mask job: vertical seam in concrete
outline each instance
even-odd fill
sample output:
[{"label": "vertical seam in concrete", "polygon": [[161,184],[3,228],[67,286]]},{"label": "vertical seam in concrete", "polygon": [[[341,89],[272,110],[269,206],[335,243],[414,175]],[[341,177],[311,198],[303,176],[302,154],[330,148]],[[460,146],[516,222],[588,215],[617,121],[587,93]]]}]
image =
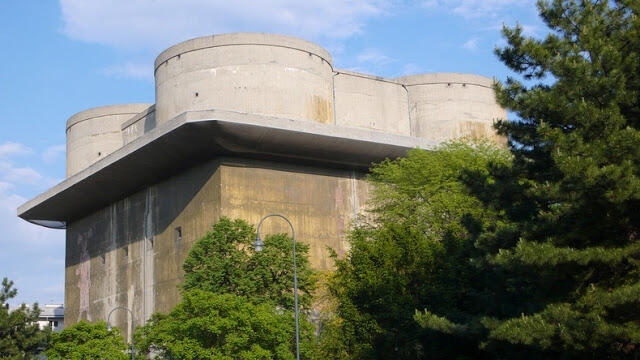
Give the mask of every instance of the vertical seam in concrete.
[{"label": "vertical seam in concrete", "polygon": [[146,308],[147,303],[146,294],[147,286],[146,282],[147,278],[147,243],[149,239],[150,206],[150,193],[151,188],[149,186],[146,190],[145,199],[145,209],[143,225],[143,237],[142,262],[143,273],[142,290],[142,299],[143,297],[142,306],[142,317],[143,321],[146,320],[147,313]]},{"label": "vertical seam in concrete", "polygon": [[[143,297],[143,315],[142,322],[145,323],[149,316],[149,313],[153,311],[154,307],[154,293],[148,294],[148,288],[149,286],[153,287],[154,267],[153,249],[154,225],[153,217],[154,215],[154,202],[156,197],[155,186],[147,187],[145,203],[145,212],[143,242],[144,241],[142,259],[143,265],[143,289],[142,293]],[[150,250],[152,254],[150,261],[148,260]],[[148,247],[150,243],[152,247]]]},{"label": "vertical seam in concrete", "polygon": [[355,223],[357,220],[358,209],[359,207],[357,196],[357,184],[355,172],[354,170],[351,171],[352,191],[353,211],[353,222]]},{"label": "vertical seam in concrete", "polygon": [[336,103],[335,83],[335,77],[340,73],[334,71],[333,74],[332,79],[332,83],[333,103],[333,111],[334,125],[337,125]]},{"label": "vertical seam in concrete", "polygon": [[400,85],[405,89],[406,93],[406,99],[408,115],[409,127],[409,132],[410,130],[409,136],[414,136],[413,133],[414,133],[412,120],[411,117],[411,108],[410,103],[409,94],[407,86],[403,84],[404,85]]},{"label": "vertical seam in concrete", "polygon": [[147,236],[146,231],[147,225],[148,211],[148,205],[149,189],[147,189],[145,196],[146,196],[145,203],[145,211],[143,225],[143,247],[141,256],[142,266],[143,271],[142,282],[142,297],[143,299],[142,304],[143,320],[146,316],[146,248]]},{"label": "vertical seam in concrete", "polygon": [[[112,203],[110,207],[110,233],[111,231],[110,238],[111,243],[109,247],[110,255],[110,260],[108,265],[109,287],[109,293],[112,293],[113,298],[109,297],[110,301],[108,303],[109,307],[113,307],[117,300],[117,289],[116,282],[117,274],[112,273],[117,269],[116,263],[117,265],[117,239],[116,234],[117,230],[115,222],[116,214],[116,203]],[[106,311],[111,309],[105,309]]]}]

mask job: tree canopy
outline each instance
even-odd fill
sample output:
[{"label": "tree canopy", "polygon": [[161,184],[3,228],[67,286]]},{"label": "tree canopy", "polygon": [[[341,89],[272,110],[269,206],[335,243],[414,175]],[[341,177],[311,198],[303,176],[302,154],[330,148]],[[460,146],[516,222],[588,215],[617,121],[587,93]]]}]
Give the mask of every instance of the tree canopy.
[{"label": "tree canopy", "polygon": [[451,358],[467,351],[472,355],[479,350],[473,346],[467,346],[451,336],[423,331],[414,319],[415,309],[429,308],[455,319],[465,318],[462,309],[481,306],[473,295],[474,284],[482,282],[482,276],[468,260],[476,254],[471,234],[479,232],[484,224],[495,222],[496,214],[486,210],[482,202],[471,194],[466,184],[467,173],[489,173],[489,163],[509,163],[509,153],[483,142],[470,143],[454,142],[442,146],[434,151],[412,150],[406,158],[385,161],[373,167],[368,180],[375,185],[372,195],[370,223],[363,220],[350,234],[351,250],[345,258],[336,260],[337,270],[330,283],[330,289],[337,302],[335,311],[339,319],[329,322],[322,337],[321,351],[325,351],[330,358],[377,358],[382,359]]},{"label": "tree canopy", "polygon": [[[272,235],[265,238],[263,250],[259,253],[252,250],[256,230],[244,220],[233,220],[223,217],[213,226],[212,230],[195,243],[184,263],[185,281],[181,287],[183,299],[169,314],[154,314],[150,321],[135,333],[141,354],[152,353],[165,359],[295,359],[295,324],[294,320],[292,239],[285,234]],[[314,277],[307,258],[308,246],[301,243],[296,246],[301,305],[311,306],[311,293],[314,288]],[[303,312],[300,317],[300,336],[301,358],[309,359],[315,354],[315,341],[313,337],[313,328]]]},{"label": "tree canopy", "polygon": [[528,358],[532,359],[635,358],[640,354],[640,36],[640,1],[555,0],[538,2],[539,11],[550,32],[543,40],[524,36],[521,27],[503,29],[507,45],[496,50],[497,56],[522,79],[511,78],[494,86],[499,103],[516,114],[517,119],[498,121],[496,127],[509,141],[510,159],[496,152],[493,157],[482,157],[483,152],[467,151],[465,157],[451,144],[432,153],[413,151],[407,158],[384,162],[372,169],[371,181],[377,186],[373,199],[373,225],[358,225],[351,235],[351,253],[338,263],[332,286],[338,317],[331,323],[325,339],[337,358]]},{"label": "tree canopy", "polygon": [[17,295],[17,290],[13,287],[14,283],[7,278],[3,278],[0,290],[0,358],[5,359],[33,359],[46,347],[50,331],[47,329],[41,331],[37,322],[40,312],[38,304],[35,304],[30,308],[23,304],[17,309],[10,311],[4,305],[11,299]]},{"label": "tree canopy", "polygon": [[474,259],[479,269],[496,275],[495,284],[484,284],[497,306],[484,308],[466,321],[456,322],[429,309],[416,317],[427,328],[460,335],[477,336],[481,347],[489,351],[505,350],[510,346],[527,349],[529,354],[539,352],[545,358],[631,358],[638,356],[640,343],[640,179],[640,6],[638,1],[555,0],[538,2],[540,13],[550,32],[543,40],[524,36],[521,27],[503,29],[507,45],[496,50],[498,57],[512,70],[522,75],[522,79],[511,78],[496,87],[498,102],[519,116],[515,120],[498,122],[499,133],[508,137],[514,160],[512,166],[493,168],[484,185],[477,186],[475,193],[488,209],[505,216],[501,221],[483,231],[475,240],[479,255]]},{"label": "tree canopy", "polygon": [[[255,229],[244,220],[222,217],[205,236],[195,243],[184,262],[185,281],[182,286],[183,290],[200,289],[219,294],[233,294],[246,297],[255,302],[268,301],[287,309],[292,309],[294,305],[293,296],[293,272],[292,239],[285,234],[269,235],[264,239],[264,249],[258,253],[253,250],[253,243],[256,236]],[[296,244],[299,299],[301,307],[308,307],[311,303],[311,294],[314,288],[314,277],[308,261],[308,245],[301,243]]]},{"label": "tree canopy", "polygon": [[73,325],[65,328],[60,332],[53,333],[46,354],[48,359],[57,360],[126,360],[131,357],[124,352],[129,348],[118,328],[107,329],[107,323],[103,321],[92,323],[83,320]]},{"label": "tree canopy", "polygon": [[[209,359],[222,360],[245,359],[266,359],[295,360],[295,336],[293,316],[291,311],[280,310],[275,308],[272,303],[254,303],[243,297],[231,294],[219,294],[197,289],[193,289],[183,293],[183,300],[167,315],[155,314],[146,326],[138,330],[137,341],[145,354],[151,352],[162,358],[190,360]],[[302,318],[301,325],[301,358],[310,359],[313,349],[313,333],[311,325]]]}]

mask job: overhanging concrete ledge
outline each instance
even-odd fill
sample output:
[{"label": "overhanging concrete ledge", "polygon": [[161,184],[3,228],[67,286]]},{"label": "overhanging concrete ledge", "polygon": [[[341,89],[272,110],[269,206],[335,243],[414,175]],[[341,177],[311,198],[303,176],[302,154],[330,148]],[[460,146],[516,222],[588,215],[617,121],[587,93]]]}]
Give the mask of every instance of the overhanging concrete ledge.
[{"label": "overhanging concrete ledge", "polygon": [[80,172],[67,179],[22,205],[17,210],[18,216],[28,221],[40,224],[44,221],[65,223],[77,219],[146,187],[169,177],[187,168],[217,156],[238,156],[269,160],[292,161],[361,170],[365,170],[374,162],[405,155],[410,148],[432,149],[436,143],[422,139],[354,128],[347,128],[324,124],[219,110],[208,110],[184,113],[138,138]]}]

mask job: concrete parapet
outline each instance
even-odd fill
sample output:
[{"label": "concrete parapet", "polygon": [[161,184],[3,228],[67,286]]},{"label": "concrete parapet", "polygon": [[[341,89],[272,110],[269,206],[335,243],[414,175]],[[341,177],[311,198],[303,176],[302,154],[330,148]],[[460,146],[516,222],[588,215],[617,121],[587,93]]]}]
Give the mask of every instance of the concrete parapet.
[{"label": "concrete parapet", "polygon": [[66,175],[69,177],[86,168],[95,162],[121,147],[123,143],[121,128],[122,123],[149,107],[151,104],[125,104],[121,105],[112,105],[93,108],[74,114],[67,122],[67,170]]},{"label": "concrete parapet", "polygon": [[178,44],[162,52],[155,61],[155,75],[156,103],[151,106],[143,104],[129,105],[116,105],[91,109],[74,115],[67,124],[68,142],[68,177],[85,168],[101,157],[134,140],[157,126],[161,126],[180,115],[189,112],[216,110],[327,124],[343,129],[354,128],[373,130],[388,134],[408,136],[439,142],[461,137],[486,137],[498,143],[504,143],[504,139],[497,137],[492,126],[495,119],[506,119],[506,111],[496,103],[492,85],[494,80],[480,75],[449,73],[422,74],[391,79],[344,70],[333,69],[331,56],[325,49],[313,43],[288,36],[258,33],[232,33],[195,38]]},{"label": "concrete parapet", "polygon": [[502,108],[496,103],[495,95],[492,88],[493,80],[483,76],[469,74],[447,73],[438,73],[403,77],[395,79],[407,88],[412,136],[435,141],[443,141],[460,137],[487,137],[499,143],[505,142],[497,136],[492,126],[495,120],[507,118],[506,110]]},{"label": "concrete parapet", "polygon": [[183,42],[168,49],[159,55],[155,63],[156,97],[156,117],[158,126],[187,111],[215,109],[228,110],[324,123],[333,123],[333,71],[329,52],[312,43],[288,36],[256,33],[234,33],[197,38]]},{"label": "concrete parapet", "polygon": [[125,122],[121,126],[122,131],[123,145],[125,145],[146,133],[156,127],[155,106],[154,104],[149,107]]},{"label": "concrete parapet", "polygon": [[336,123],[337,126],[363,128],[401,135],[410,136],[410,125],[409,120],[407,92],[403,85],[390,79],[342,70],[337,70],[334,78]]}]

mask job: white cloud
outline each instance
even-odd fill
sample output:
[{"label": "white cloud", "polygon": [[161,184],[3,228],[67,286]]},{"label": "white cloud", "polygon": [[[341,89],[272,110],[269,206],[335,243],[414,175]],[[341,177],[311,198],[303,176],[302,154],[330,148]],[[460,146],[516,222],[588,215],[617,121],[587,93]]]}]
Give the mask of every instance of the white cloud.
[{"label": "white cloud", "polygon": [[[43,298],[43,287],[55,285],[56,291],[46,290],[47,296],[59,299],[63,299],[63,281],[64,267],[59,259],[64,259],[64,231],[57,231],[32,224],[17,217],[16,208],[28,200],[15,193],[16,185],[6,182],[0,181],[0,228],[2,232],[0,239],[0,264],[2,264],[0,277],[6,276],[15,281],[18,292],[18,297],[12,300],[12,304],[23,302],[31,303],[35,301],[49,300]],[[42,262],[44,258],[48,263]],[[51,272],[55,267],[55,273]]]},{"label": "white cloud", "polygon": [[329,39],[344,38],[363,32],[366,20],[386,14],[393,6],[394,0],[281,0],[263,1],[241,0],[232,1],[224,0],[114,0],[110,1],[94,0],[60,0],[64,25],[63,31],[72,38],[88,42],[106,44],[117,48],[158,50],[189,38],[216,33],[243,31],[259,31],[283,33],[310,39],[325,38]]},{"label": "white cloud", "polygon": [[[12,158],[19,155],[32,154],[34,151],[30,148],[22,144],[14,142],[7,142],[0,145],[0,190],[5,190],[8,188],[4,184],[8,184],[12,186],[17,185],[34,185],[38,188],[45,188],[53,185],[58,182],[57,179],[42,175],[40,172],[28,166],[16,165]],[[42,154],[43,161],[47,162],[52,160],[62,152],[64,152],[64,145],[57,145],[46,149]]]},{"label": "white cloud", "polygon": [[[538,25],[526,24],[520,24],[521,28],[522,26],[522,31],[523,35],[528,36],[536,36],[538,35],[540,31],[540,27]],[[497,31],[502,31],[504,24],[504,22],[496,22],[496,23],[486,28],[486,30]],[[511,27],[513,26],[509,26],[507,27]]]},{"label": "white cloud", "polygon": [[131,79],[140,79],[149,80],[153,79],[153,63],[151,60],[145,63],[136,63],[128,62],[121,64],[113,65],[103,69],[103,73],[108,76],[111,76],[116,78]]},{"label": "white cloud", "polygon": [[475,51],[476,49],[477,51],[479,38],[475,37],[466,41],[462,46],[465,49],[471,51]]},{"label": "white cloud", "polygon": [[0,145],[0,158],[5,158],[16,155],[22,155],[32,153],[32,149],[22,144],[13,142],[7,142]]},{"label": "white cloud", "polygon": [[[62,278],[59,284],[50,285],[43,288],[41,290],[43,294],[57,296],[59,297],[59,295],[64,293],[64,278]],[[61,264],[54,264],[56,265],[60,265],[64,266],[64,260],[60,260],[59,263]],[[54,299],[53,301],[49,301],[52,303],[56,302]]]},{"label": "white cloud", "polygon": [[[8,159],[15,156],[33,153],[32,149],[22,144],[14,142],[7,142],[0,145],[0,179],[9,183],[28,184],[37,184],[44,178],[41,174],[35,170],[29,167],[22,167],[16,166]],[[0,189],[6,190],[6,186],[0,186]]]},{"label": "white cloud", "polygon": [[45,163],[49,164],[53,163],[59,159],[66,151],[66,146],[64,145],[54,145],[56,146],[51,146],[46,149],[45,150],[42,154],[42,158]]},{"label": "white cloud", "polygon": [[418,74],[424,72],[424,71],[421,66],[418,65],[414,63],[409,63],[404,65],[402,72],[399,76],[413,75]]},{"label": "white cloud", "polygon": [[0,277],[6,276],[15,281],[18,289],[18,297],[12,300],[12,304],[23,302],[31,303],[40,300],[49,300],[41,298],[46,294],[47,298],[63,299],[63,281],[64,267],[59,259],[64,259],[64,232],[49,229],[29,223],[17,217],[17,208],[28,199],[18,194],[26,188],[37,189],[50,185],[52,180],[29,167],[21,165],[15,165],[12,161],[12,157],[33,153],[29,147],[15,142],[10,142],[0,145],[0,228],[2,232],[0,239],[0,264],[2,264]]},{"label": "white cloud", "polygon": [[440,5],[440,1],[438,0],[425,0],[422,5],[423,5],[424,8],[429,9],[435,9],[439,7]]},{"label": "white cloud", "polygon": [[446,10],[468,19],[473,18],[495,18],[499,16],[502,11],[507,10],[511,7],[516,6],[534,6],[535,2],[531,0],[426,0],[422,5],[427,9],[439,9]]},{"label": "white cloud", "polygon": [[0,161],[0,179],[7,181],[11,183],[26,184],[39,184],[44,178],[40,173],[32,168],[28,167],[16,167],[13,163],[6,161]]},{"label": "white cloud", "polygon": [[15,187],[14,185],[9,183],[0,181],[0,194],[5,193],[10,190],[14,189]]},{"label": "white cloud", "polygon": [[13,216],[15,217],[17,207],[26,201],[26,199],[18,195],[10,193],[16,187],[12,184],[4,182],[0,182],[0,211],[8,211],[13,212]]},{"label": "white cloud", "polygon": [[377,66],[382,66],[394,62],[395,60],[385,55],[377,49],[367,49],[362,52],[356,55],[356,61],[359,63],[366,63],[371,64]]},{"label": "white cloud", "polygon": [[521,24],[523,33],[523,35],[532,37],[537,36],[540,29],[539,27],[535,25]]}]

